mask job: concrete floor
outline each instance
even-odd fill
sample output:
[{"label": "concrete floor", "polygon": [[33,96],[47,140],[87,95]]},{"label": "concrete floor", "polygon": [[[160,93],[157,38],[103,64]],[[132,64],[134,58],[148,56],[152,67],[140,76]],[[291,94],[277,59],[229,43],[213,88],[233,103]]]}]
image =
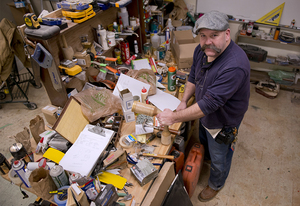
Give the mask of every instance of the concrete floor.
[{"label": "concrete floor", "polygon": [[[193,205],[205,205],[210,206],[221,205],[236,205],[240,206],[259,205],[280,205],[295,206],[300,205],[300,126],[300,103],[291,103],[292,93],[287,91],[281,91],[276,99],[271,100],[264,97],[255,92],[255,87],[251,84],[251,94],[249,108],[240,127],[238,140],[234,156],[231,170],[225,186],[216,197],[216,198],[206,203],[199,202],[197,197],[201,190],[206,186],[209,175],[209,164],[204,164],[196,190],[192,198]],[[0,111],[0,151],[6,158],[11,157],[8,148],[14,143],[14,139],[10,137],[23,130],[24,127],[29,127],[29,123],[38,113],[43,117],[41,109],[50,102],[44,88],[36,89],[30,85],[29,92],[29,100],[36,103],[38,107],[36,110],[29,110],[21,103],[5,104]],[[0,177],[0,206],[6,206],[27,205],[33,202],[38,197],[28,192],[29,198],[23,200],[19,188]]]}]

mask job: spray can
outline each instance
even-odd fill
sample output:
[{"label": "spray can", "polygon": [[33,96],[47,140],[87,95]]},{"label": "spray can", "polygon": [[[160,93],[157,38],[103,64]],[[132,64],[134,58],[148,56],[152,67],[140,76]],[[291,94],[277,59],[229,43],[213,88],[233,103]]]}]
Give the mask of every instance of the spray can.
[{"label": "spray can", "polygon": [[174,67],[169,67],[168,72],[168,90],[171,91],[175,91],[176,87],[175,88],[176,73],[176,68]]},{"label": "spray can", "polygon": [[113,22],[113,31],[115,34],[115,38],[119,38],[119,34],[117,34],[118,30],[118,27],[117,22]]},{"label": "spray can", "polygon": [[100,33],[101,29],[101,25],[99,23],[97,30],[97,35],[98,43],[101,44],[101,34]]},{"label": "spray can", "polygon": [[12,168],[16,173],[22,181],[27,188],[30,188],[31,186],[27,177],[26,178],[25,163],[22,161],[17,160],[13,162]]},{"label": "spray can", "polygon": [[121,53],[122,61],[125,62],[130,58],[130,54],[129,43],[125,40],[126,41],[122,41],[121,44]]},{"label": "spray can", "polygon": [[131,61],[131,60],[135,60],[137,58],[137,54],[136,54],[132,56],[125,62],[126,65],[130,65]]},{"label": "spray can", "polygon": [[165,34],[165,40],[169,40],[170,38],[170,33],[169,28],[167,28]]},{"label": "spray can", "polygon": [[65,172],[62,166],[58,165],[54,165],[56,166],[52,167],[49,173],[52,178],[54,182],[58,189],[59,188],[60,188],[66,185],[69,185],[69,181]]},{"label": "spray can", "polygon": [[76,182],[81,178],[82,178],[81,174],[79,173],[72,173],[69,177],[69,183],[72,184]]},{"label": "spray can", "polygon": [[138,45],[137,40],[134,40],[134,48],[135,54],[138,54],[139,50],[138,52]]}]

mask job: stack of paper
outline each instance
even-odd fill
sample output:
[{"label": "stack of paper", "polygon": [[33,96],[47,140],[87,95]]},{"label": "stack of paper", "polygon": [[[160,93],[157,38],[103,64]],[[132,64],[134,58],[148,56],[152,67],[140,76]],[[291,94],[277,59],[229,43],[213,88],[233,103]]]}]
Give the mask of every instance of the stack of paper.
[{"label": "stack of paper", "polygon": [[98,159],[110,142],[114,135],[114,131],[104,128],[105,132],[105,136],[100,135],[89,131],[88,129],[95,126],[88,124],[80,134],[76,141],[66,153],[59,163],[64,169],[71,172],[75,172],[79,173],[83,176],[89,176],[94,168],[96,164]]}]

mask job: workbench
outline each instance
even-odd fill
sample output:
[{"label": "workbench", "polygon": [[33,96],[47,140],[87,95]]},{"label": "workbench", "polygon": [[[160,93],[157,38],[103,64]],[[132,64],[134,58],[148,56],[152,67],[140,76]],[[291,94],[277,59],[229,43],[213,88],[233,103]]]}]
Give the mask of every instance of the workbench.
[{"label": "workbench", "polygon": [[[127,181],[134,185],[131,187],[127,187],[129,194],[133,194],[135,202],[141,204],[152,184],[153,180],[141,187],[135,178],[132,174],[130,170],[131,164],[128,164],[128,167],[120,171],[120,175],[127,179]],[[169,154],[172,144],[166,146],[161,144],[160,138],[156,138],[148,144],[150,145],[157,145],[154,151],[155,154],[164,154],[162,155]],[[135,121],[126,123],[124,119],[123,121],[120,136],[127,135],[135,132]],[[177,130],[181,127],[181,123],[175,123],[168,128],[172,129]],[[155,163],[163,164],[164,159],[157,158],[150,162]],[[36,154],[34,152],[34,160],[36,161],[42,158],[42,153]],[[32,188],[28,188],[23,185],[21,187],[26,190],[38,196]],[[32,151],[34,151],[37,145],[32,137],[31,139]],[[134,153],[135,148],[125,149],[129,153]],[[7,174],[1,176],[8,181],[10,180]],[[188,104],[189,105],[193,104],[194,98],[191,98]],[[55,204],[54,200],[55,199],[51,198],[46,200]],[[183,94],[184,93],[179,93],[178,99],[181,99]],[[130,201],[123,202],[128,206],[130,203]],[[172,135],[172,143],[173,141],[176,135]],[[158,166],[154,166],[158,169],[161,168]],[[193,128],[196,127],[194,123]],[[190,131],[189,137],[192,131]],[[118,142],[117,144],[116,146],[118,146]]]}]

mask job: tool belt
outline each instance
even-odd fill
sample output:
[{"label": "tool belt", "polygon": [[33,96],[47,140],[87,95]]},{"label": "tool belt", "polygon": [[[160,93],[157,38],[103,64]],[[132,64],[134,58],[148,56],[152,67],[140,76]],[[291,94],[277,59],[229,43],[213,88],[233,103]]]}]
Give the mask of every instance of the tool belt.
[{"label": "tool belt", "polygon": [[236,127],[228,127],[230,128],[226,127],[223,127],[223,128],[216,137],[215,140],[216,142],[220,144],[223,143],[227,145],[228,145],[235,141],[236,137],[237,137],[238,131]]}]

